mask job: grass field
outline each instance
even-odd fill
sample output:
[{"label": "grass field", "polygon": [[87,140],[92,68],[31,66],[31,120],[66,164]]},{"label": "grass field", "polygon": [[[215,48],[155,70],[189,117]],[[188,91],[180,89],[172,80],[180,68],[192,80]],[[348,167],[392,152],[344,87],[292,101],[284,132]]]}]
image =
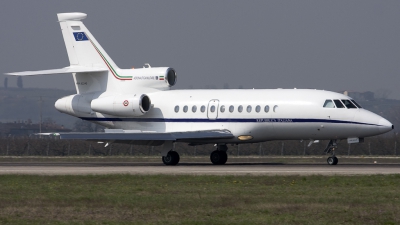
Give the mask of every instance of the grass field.
[{"label": "grass field", "polygon": [[309,176],[305,177],[295,176],[180,176],[156,175],[152,176],[130,175],[67,176],[1,175],[0,180],[0,224],[160,224],[400,224],[400,175],[348,176]]}]

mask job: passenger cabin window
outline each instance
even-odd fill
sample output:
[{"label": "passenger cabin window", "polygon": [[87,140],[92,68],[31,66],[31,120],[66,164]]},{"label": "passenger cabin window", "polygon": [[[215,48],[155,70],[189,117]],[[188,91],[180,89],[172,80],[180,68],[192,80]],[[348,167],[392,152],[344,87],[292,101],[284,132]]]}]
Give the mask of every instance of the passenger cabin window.
[{"label": "passenger cabin window", "polygon": [[326,100],[323,106],[325,108],[335,108],[335,106],[332,100]]},{"label": "passenger cabin window", "polygon": [[193,105],[195,106],[192,106],[192,111],[194,114],[197,110],[197,106]]},{"label": "passenger cabin window", "polygon": [[347,108],[350,109],[355,109],[353,108],[357,109],[357,108],[351,101],[346,99],[342,99],[342,101]]},{"label": "passenger cabin window", "polygon": [[200,109],[203,114],[205,111],[205,106],[204,105],[200,107],[202,108]]},{"label": "passenger cabin window", "polygon": [[349,100],[354,104],[359,108],[362,108],[358,103],[353,100]]},{"label": "passenger cabin window", "polygon": [[225,106],[223,104],[220,108],[220,110],[222,113],[225,112]]},{"label": "passenger cabin window", "polygon": [[240,114],[243,110],[243,106],[241,104],[238,108],[238,112],[240,112]]},{"label": "passenger cabin window", "polygon": [[174,110],[176,113],[179,112],[179,106],[175,106]]},{"label": "passenger cabin window", "polygon": [[267,104],[264,109],[264,110],[267,114],[269,111],[269,106]]},{"label": "passenger cabin window", "polygon": [[259,105],[257,105],[255,110],[258,114],[260,112],[261,108]]},{"label": "passenger cabin window", "polygon": [[229,112],[231,112],[231,114],[234,110],[234,106],[232,104],[229,108]]},{"label": "passenger cabin window", "polygon": [[210,109],[211,112],[215,112],[215,106],[213,104]]},{"label": "passenger cabin window", "polygon": [[188,110],[188,106],[185,105],[183,108],[183,112],[185,112],[185,114]]},{"label": "passenger cabin window", "polygon": [[345,108],[341,101],[339,100],[333,100],[337,108]]},{"label": "passenger cabin window", "polygon": [[246,111],[247,109],[248,114],[249,113],[252,111],[252,107],[249,105],[248,105]]}]

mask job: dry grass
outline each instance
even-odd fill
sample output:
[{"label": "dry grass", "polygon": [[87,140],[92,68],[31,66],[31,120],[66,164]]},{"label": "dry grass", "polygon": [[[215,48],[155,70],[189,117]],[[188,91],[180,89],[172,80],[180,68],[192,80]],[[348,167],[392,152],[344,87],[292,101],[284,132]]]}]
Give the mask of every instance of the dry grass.
[{"label": "dry grass", "polygon": [[400,191],[400,175],[348,176],[311,176],[307,177],[293,176],[172,176],[160,175],[149,176],[131,175],[66,176],[1,175],[0,180],[0,224],[168,224],[396,224],[400,223]]}]

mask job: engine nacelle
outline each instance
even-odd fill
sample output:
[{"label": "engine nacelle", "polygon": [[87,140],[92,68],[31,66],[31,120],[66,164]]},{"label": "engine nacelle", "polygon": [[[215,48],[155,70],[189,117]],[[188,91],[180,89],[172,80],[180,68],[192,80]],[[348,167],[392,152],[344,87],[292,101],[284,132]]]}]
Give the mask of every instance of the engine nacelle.
[{"label": "engine nacelle", "polygon": [[90,103],[92,96],[85,96],[77,94],[75,95],[66,96],[62,98],[57,100],[55,104],[55,108],[61,112],[66,113],[71,115],[82,114],[91,114],[92,112],[91,108],[90,107]]},{"label": "engine nacelle", "polygon": [[151,106],[151,101],[149,97],[145,94],[133,94],[131,95],[122,95],[102,97],[92,100],[91,105],[91,109],[96,112],[117,116],[129,117],[134,116],[141,116],[145,114],[150,110]]},{"label": "engine nacelle", "polygon": [[177,76],[175,71],[173,68],[167,67],[156,67],[150,68],[152,67],[148,68],[143,68],[131,70],[127,71],[132,78],[133,81],[135,85],[143,87],[150,87],[160,89],[168,89],[176,84],[177,80]]}]

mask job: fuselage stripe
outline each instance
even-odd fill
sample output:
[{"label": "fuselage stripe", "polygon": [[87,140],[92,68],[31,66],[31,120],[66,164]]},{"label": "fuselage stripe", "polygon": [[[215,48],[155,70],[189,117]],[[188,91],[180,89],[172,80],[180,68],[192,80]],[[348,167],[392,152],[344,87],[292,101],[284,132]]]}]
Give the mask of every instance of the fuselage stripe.
[{"label": "fuselage stripe", "polygon": [[92,41],[92,40],[89,39],[91,43],[102,59],[109,69],[110,71],[114,76],[116,78],[120,80],[132,80],[132,76],[122,76],[118,74],[108,61],[96,46]]},{"label": "fuselage stripe", "polygon": [[189,123],[247,123],[288,123],[286,124],[295,123],[329,123],[352,124],[367,125],[376,126],[382,126],[382,125],[366,123],[348,121],[338,120],[312,119],[273,119],[251,118],[232,118],[226,119],[220,118],[213,120],[205,118],[107,118],[85,117],[80,117],[80,119],[91,121],[114,121],[119,122],[117,121],[132,122],[166,122]]}]

